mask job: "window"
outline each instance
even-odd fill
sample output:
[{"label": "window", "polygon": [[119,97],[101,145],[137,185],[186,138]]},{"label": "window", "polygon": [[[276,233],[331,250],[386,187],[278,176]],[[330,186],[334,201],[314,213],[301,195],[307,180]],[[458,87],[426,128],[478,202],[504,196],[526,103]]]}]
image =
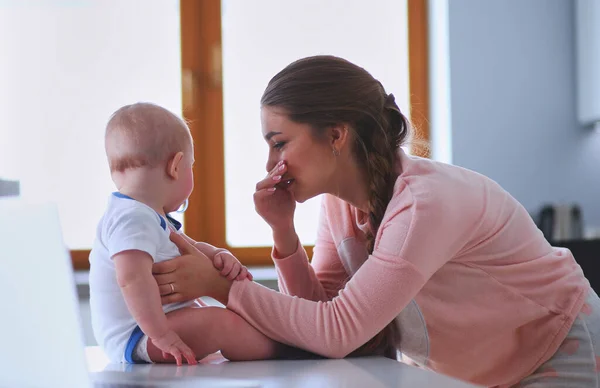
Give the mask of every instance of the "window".
[{"label": "window", "polygon": [[[408,82],[408,44],[406,18],[406,0],[376,0],[365,5],[363,1],[329,0],[282,1],[278,0],[222,0],[222,31],[225,173],[226,240],[229,246],[269,246],[271,242],[271,230],[254,211],[252,194],[256,183],[265,176],[267,146],[261,135],[258,104],[263,91],[272,76],[296,59],[317,54],[331,54],[345,58],[365,68],[384,84],[389,92],[393,92],[402,111],[408,112],[409,103]],[[320,198],[315,198],[297,206],[295,223],[301,242],[313,245],[316,237],[316,221],[320,206]]]},{"label": "window", "polygon": [[[395,94],[401,108],[407,112],[410,100],[412,121],[420,130],[420,136],[426,139],[427,101],[427,39],[426,2],[419,0],[400,1],[380,0],[369,3],[337,0],[319,1],[294,1],[259,0],[251,2],[240,0],[224,0],[207,2],[182,1],[182,39],[185,88],[191,90],[189,101],[184,98],[184,113],[192,124],[192,130],[197,147],[197,183],[186,216],[190,236],[221,246],[226,246],[246,264],[269,264],[271,237],[269,228],[254,212],[252,197],[255,183],[265,175],[266,144],[260,135],[259,106],[260,96],[270,77],[290,62],[303,56],[326,53],[342,56],[363,66],[383,82],[387,89]],[[313,200],[297,208],[296,224],[301,241],[306,244],[314,242],[318,200]],[[185,22],[187,15],[199,15],[200,21],[194,24]],[[412,152],[423,154],[425,150],[417,149]],[[406,87],[410,75],[410,94]]]}]

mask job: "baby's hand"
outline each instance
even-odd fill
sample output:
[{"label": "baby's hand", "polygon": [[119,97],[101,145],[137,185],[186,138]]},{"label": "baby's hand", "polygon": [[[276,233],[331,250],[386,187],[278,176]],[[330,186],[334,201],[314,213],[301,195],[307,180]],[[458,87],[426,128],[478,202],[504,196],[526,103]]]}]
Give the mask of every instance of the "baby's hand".
[{"label": "baby's hand", "polygon": [[230,280],[245,280],[243,279],[253,280],[252,276],[245,266],[242,265],[236,257],[232,255],[229,251],[224,250],[215,254],[213,260],[214,267],[220,270],[221,275],[226,277]]},{"label": "baby's hand", "polygon": [[198,364],[194,353],[181,339],[174,331],[171,330],[159,338],[151,338],[154,345],[162,351],[164,358],[168,358],[169,353],[174,357],[178,366],[182,365],[182,355],[186,359],[188,364],[193,365]]}]

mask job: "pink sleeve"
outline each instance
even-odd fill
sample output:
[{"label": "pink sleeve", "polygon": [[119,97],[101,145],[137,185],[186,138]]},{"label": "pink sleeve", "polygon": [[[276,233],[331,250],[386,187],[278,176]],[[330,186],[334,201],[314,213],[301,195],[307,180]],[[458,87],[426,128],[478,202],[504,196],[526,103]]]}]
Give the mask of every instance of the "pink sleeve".
[{"label": "pink sleeve", "polygon": [[451,256],[456,234],[446,228],[450,220],[442,220],[437,208],[430,208],[425,204],[415,204],[409,190],[394,206],[398,211],[387,220],[378,234],[375,250],[345,286],[333,300],[316,302],[278,293],[248,281],[235,282],[232,286],[227,307],[234,311],[267,336],[281,342],[332,358],[344,357],[365,343],[393,320],[419,291],[434,272],[434,267],[440,267]]},{"label": "pink sleeve", "polygon": [[341,262],[328,225],[324,203],[322,202],[317,235],[312,261],[309,265],[307,253],[299,241],[296,253],[284,258],[277,258],[273,251],[273,257],[278,276],[279,289],[282,293],[314,301],[327,301],[336,296],[345,283],[349,276]]},{"label": "pink sleeve", "polygon": [[393,320],[425,283],[424,277],[408,262],[396,258],[372,255],[362,266],[333,300],[325,302],[321,301],[317,302],[282,294],[247,280],[234,282],[229,295],[228,308],[234,311],[267,336],[277,341],[310,351],[331,358],[343,358],[366,342]]}]

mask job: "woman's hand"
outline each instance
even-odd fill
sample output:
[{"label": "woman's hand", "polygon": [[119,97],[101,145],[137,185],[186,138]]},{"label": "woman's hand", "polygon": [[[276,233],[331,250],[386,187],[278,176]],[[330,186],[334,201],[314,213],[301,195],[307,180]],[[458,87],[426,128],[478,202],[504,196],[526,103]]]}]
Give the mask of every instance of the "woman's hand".
[{"label": "woman's hand", "polygon": [[169,260],[154,264],[152,270],[160,291],[162,303],[165,304],[192,300],[204,296],[209,296],[226,305],[232,281],[220,275],[219,271],[214,266],[211,260],[177,233],[170,233],[170,240],[178,246],[182,256]]},{"label": "woman's hand", "polygon": [[296,202],[292,193],[286,189],[285,176],[287,169],[286,161],[280,161],[268,174],[266,178],[257,183],[254,198],[256,212],[272,227],[275,250],[279,256],[286,257],[294,253],[297,249],[298,239],[294,226],[294,214],[296,206]]},{"label": "woman's hand", "polygon": [[257,183],[254,198],[255,208],[258,214],[267,222],[274,232],[293,228],[293,219],[296,206],[296,203],[292,193],[285,189],[285,180],[284,175],[288,169],[285,161],[280,161],[267,175],[265,178]]}]

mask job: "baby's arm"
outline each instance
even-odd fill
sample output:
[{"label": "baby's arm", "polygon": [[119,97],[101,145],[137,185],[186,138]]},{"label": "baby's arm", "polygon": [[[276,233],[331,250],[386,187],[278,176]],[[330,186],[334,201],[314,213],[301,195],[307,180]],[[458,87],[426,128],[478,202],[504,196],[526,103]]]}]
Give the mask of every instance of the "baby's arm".
[{"label": "baby's arm", "polygon": [[[225,358],[234,361],[243,361],[267,359],[278,357],[286,347],[270,339],[258,331],[242,318],[233,312],[224,308],[216,307],[195,308],[191,307],[177,310],[167,314],[169,326],[191,347],[199,359],[203,358],[220,350]],[[172,358],[164,356],[152,341],[148,341],[148,354],[153,362],[172,362]]]},{"label": "baby's arm", "polygon": [[113,256],[116,270],[117,280],[128,308],[130,312],[142,330],[162,352],[171,353],[175,358],[180,366],[182,354],[189,364],[196,364],[196,359],[194,353],[169,326],[165,315],[162,309],[158,286],[152,275],[152,268],[153,260],[148,253],[138,250],[127,250]]},{"label": "baby's arm", "polygon": [[214,264],[215,268],[219,269],[221,274],[231,280],[242,280],[247,279],[252,281],[253,277],[246,267],[241,264],[237,258],[226,249],[222,248],[218,248],[210,244],[203,242],[197,242],[188,236],[182,233],[181,235],[191,244],[195,246],[198,250],[208,257]]}]

